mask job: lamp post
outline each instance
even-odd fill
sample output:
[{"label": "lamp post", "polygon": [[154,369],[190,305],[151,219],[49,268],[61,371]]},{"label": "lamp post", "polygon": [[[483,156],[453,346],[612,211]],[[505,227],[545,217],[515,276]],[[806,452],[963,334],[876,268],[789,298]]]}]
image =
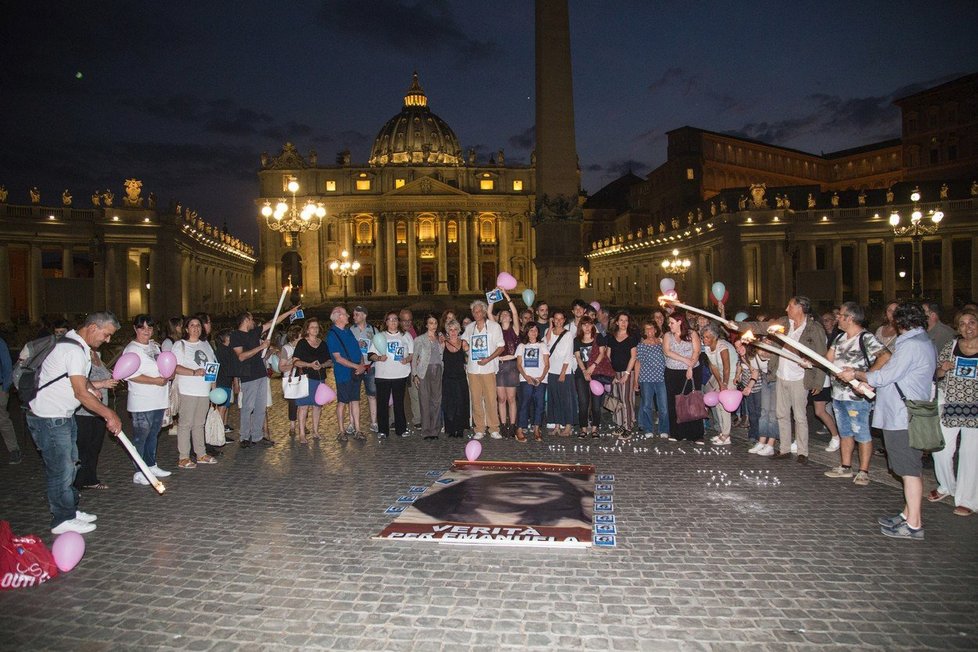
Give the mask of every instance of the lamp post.
[{"label": "lamp post", "polygon": [[360,262],[355,259],[349,261],[349,254],[345,249],[341,253],[342,261],[334,260],[329,264],[329,268],[333,273],[338,275],[342,279],[344,304],[348,298],[347,288],[348,284],[348,279],[356,275],[361,267]]},{"label": "lamp post", "polygon": [[910,236],[912,245],[911,274],[911,298],[919,301],[923,295],[922,266],[922,241],[924,236],[936,233],[944,216],[939,204],[936,209],[931,209],[927,215],[931,223],[926,223],[923,219],[924,215],[919,206],[921,196],[919,188],[914,188],[910,196],[913,206],[909,224],[901,224],[901,217],[898,211],[894,209],[890,214],[889,221],[895,235],[899,237]]},{"label": "lamp post", "polygon": [[292,195],[291,208],[283,198],[273,208],[270,202],[266,201],[261,209],[261,213],[265,218],[267,227],[273,231],[289,234],[293,248],[298,249],[300,234],[319,230],[326,212],[324,205],[308,199],[301,211],[297,208],[296,194],[300,187],[297,181],[294,177],[289,180],[287,188]]},{"label": "lamp post", "polygon": [[691,267],[691,261],[687,258],[679,259],[679,249],[673,249],[672,254],[673,258],[664,260],[661,265],[664,272],[670,275],[675,275],[677,274],[684,278],[685,274]]}]

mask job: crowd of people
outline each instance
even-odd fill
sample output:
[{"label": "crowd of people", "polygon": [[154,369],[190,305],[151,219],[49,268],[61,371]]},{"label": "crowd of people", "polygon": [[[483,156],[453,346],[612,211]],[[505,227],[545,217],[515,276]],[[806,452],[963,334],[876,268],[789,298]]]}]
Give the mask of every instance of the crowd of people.
[{"label": "crowd of people", "polygon": [[[265,324],[246,311],[228,328],[212,334],[212,319],[205,313],[167,320],[161,330],[150,315],[136,315],[125,352],[138,356],[138,368],[125,381],[133,445],[156,476],[168,476],[157,460],[158,435],[168,426],[176,429],[179,470],[218,463],[219,451],[205,443],[208,415],[216,412],[228,433],[227,411],[238,399],[238,445],[243,449],[276,445],[268,429],[267,410],[276,409],[269,379],[278,374],[302,389],[286,399],[290,433],[302,445],[321,438],[321,384],[335,384],[337,440],[396,437],[511,437],[521,445],[546,438],[652,438],[728,447],[733,426],[746,427],[750,455],[809,463],[809,406],[831,436],[827,452],[838,452],[839,464],[824,474],[866,486],[874,453],[873,430],[881,431],[889,468],[903,479],[906,502],[899,514],[879,519],[883,535],[917,540],[923,538],[921,452],[909,447],[906,400],[939,399],[945,448],[933,455],[938,485],[926,498],[936,501],[955,496],[955,515],[968,516],[978,507],[978,314],[971,304],[956,314],[954,329],[940,322],[938,305],[904,302],[888,304],[884,323],[873,333],[867,330],[865,308],[849,301],[817,318],[807,297],[793,296],[780,320],[760,314],[731,332],[718,321],[680,309],[654,307],[644,321],[576,299],[567,309],[540,300],[520,312],[504,290],[498,302],[473,301],[466,312],[427,313],[418,323],[409,309],[387,312],[372,324],[364,306],[333,308],[326,324],[316,317],[297,319],[297,305]],[[27,424],[44,461],[53,532],[94,530],[94,516],[78,510],[79,490],[109,488],[98,476],[98,458],[106,431],[118,433],[122,422],[109,405],[108,392],[119,384],[98,350],[121,326],[112,313],[93,313],[74,329],[64,323],[40,369],[36,396],[28,403]],[[782,324],[786,336],[844,368],[834,376],[818,364],[758,347],[753,339],[773,324]],[[677,410],[677,399],[694,391],[740,391],[741,407],[731,413],[718,404],[705,420]],[[0,397],[0,429],[15,464],[21,457],[6,410],[11,364],[5,346],[0,349],[3,392]],[[161,374],[158,358],[166,350],[177,358],[172,375]],[[150,484],[134,467],[133,483]],[[876,388],[876,401],[866,399],[866,387]],[[29,345],[20,358],[30,360]]]}]

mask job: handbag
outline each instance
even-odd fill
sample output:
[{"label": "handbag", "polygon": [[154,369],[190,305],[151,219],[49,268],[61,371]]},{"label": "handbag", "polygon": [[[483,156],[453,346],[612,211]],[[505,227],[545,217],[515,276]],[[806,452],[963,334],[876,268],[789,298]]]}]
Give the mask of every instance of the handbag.
[{"label": "handbag", "polygon": [[941,451],[945,445],[940,424],[940,417],[937,400],[915,400],[907,399],[898,384],[894,384],[907,409],[909,442],[911,448],[921,451]]},{"label": "handbag", "polygon": [[703,393],[699,390],[693,389],[686,394],[686,386],[693,382],[687,378],[681,394],[675,396],[676,416],[677,423],[686,423],[707,418],[708,414],[704,401]]},{"label": "handbag", "polygon": [[10,589],[35,586],[57,576],[59,572],[52,554],[37,535],[14,536],[7,521],[0,521],[0,589]]},{"label": "handbag", "polygon": [[[606,393],[602,403],[602,407],[606,410],[613,413],[619,409],[621,405],[621,400],[609,393]],[[594,377],[592,374],[592,378]]]},{"label": "handbag", "polygon": [[305,375],[295,375],[294,367],[288,374],[282,377],[282,386],[284,399],[299,399],[307,397],[309,393],[309,388],[308,377]]},{"label": "handbag", "polygon": [[610,361],[610,356],[605,354],[596,364],[591,376],[592,379],[597,380],[604,385],[611,384],[615,377],[615,372]]},{"label": "handbag", "polygon": [[[168,406],[165,410],[161,424],[161,428],[166,428],[172,426],[176,418],[178,417],[180,397],[175,378],[169,383]],[[170,434],[176,434],[175,431]]]},{"label": "handbag", "polygon": [[224,446],[227,442],[224,427],[224,423],[215,408],[211,406],[208,411],[205,421],[204,434],[205,432],[205,443],[209,445],[219,447]]}]

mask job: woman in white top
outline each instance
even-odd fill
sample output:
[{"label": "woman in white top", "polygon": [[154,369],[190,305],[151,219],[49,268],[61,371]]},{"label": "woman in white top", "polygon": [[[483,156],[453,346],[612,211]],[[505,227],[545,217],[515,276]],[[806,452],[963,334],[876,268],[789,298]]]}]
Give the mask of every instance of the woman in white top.
[{"label": "woman in white top", "polygon": [[[291,324],[286,332],[285,343],[282,347],[280,354],[279,370],[284,375],[288,374],[293,368],[293,360],[295,348],[302,334],[302,326],[299,324]],[[296,434],[297,420],[297,412],[298,408],[295,399],[286,399],[288,406],[288,416],[290,424],[289,436],[293,436]]]},{"label": "woman in white top", "polygon": [[561,308],[551,311],[551,324],[544,341],[548,349],[550,365],[548,380],[547,401],[547,421],[556,424],[555,434],[562,437],[569,437],[576,418],[573,394],[576,390],[574,383],[572,366],[573,356],[573,337],[566,326],[566,314]]},{"label": "woman in white top", "polygon": [[[128,387],[127,409],[130,413],[133,427],[132,436],[132,444],[152,472],[159,477],[166,477],[171,473],[158,467],[156,459],[156,449],[164,412],[169,404],[169,391],[168,378],[163,378],[158,370],[157,359],[161,352],[157,343],[151,339],[153,334],[155,323],[149,315],[139,314],[133,320],[135,339],[125,347],[123,354],[134,353],[139,357],[140,365],[135,374],[126,379]],[[135,484],[150,485],[149,481],[135,465],[136,470],[132,479]]]},{"label": "woman in white top", "polygon": [[[204,428],[210,403],[209,394],[215,383],[205,379],[206,365],[216,362],[216,355],[208,341],[202,338],[204,327],[198,317],[188,317],[183,327],[184,339],[174,344],[172,351],[177,359],[175,378],[180,399],[180,417],[178,423],[178,467],[182,469],[193,469],[199,464],[216,464],[218,460],[206,453]],[[196,463],[190,458],[192,442]]]},{"label": "woman in white top", "polygon": [[375,343],[371,343],[368,358],[375,363],[378,409],[378,437],[387,438],[389,427],[389,415],[388,404],[393,395],[394,422],[396,433],[403,437],[409,436],[404,404],[405,392],[410,374],[413,349],[413,338],[401,331],[398,312],[392,311],[385,316],[383,335],[386,339],[386,350],[378,351]]},{"label": "woman in white top", "polygon": [[526,442],[525,432],[532,424],[535,441],[542,441],[541,428],[543,424],[544,406],[549,369],[549,350],[539,339],[539,326],[531,320],[526,327],[516,350],[515,357],[520,378],[519,412],[516,435],[516,440],[521,443]]}]

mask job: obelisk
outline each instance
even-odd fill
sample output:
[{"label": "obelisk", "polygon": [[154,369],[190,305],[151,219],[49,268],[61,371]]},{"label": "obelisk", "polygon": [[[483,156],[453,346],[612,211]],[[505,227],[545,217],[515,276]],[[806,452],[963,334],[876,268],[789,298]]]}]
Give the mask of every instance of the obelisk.
[{"label": "obelisk", "polygon": [[537,296],[554,306],[569,308],[571,301],[579,295],[579,268],[583,262],[581,238],[582,211],[580,205],[580,185],[575,137],[568,5],[567,0],[536,0],[535,12],[536,96],[536,174],[534,227],[536,236],[536,251],[534,261],[537,272]]}]

